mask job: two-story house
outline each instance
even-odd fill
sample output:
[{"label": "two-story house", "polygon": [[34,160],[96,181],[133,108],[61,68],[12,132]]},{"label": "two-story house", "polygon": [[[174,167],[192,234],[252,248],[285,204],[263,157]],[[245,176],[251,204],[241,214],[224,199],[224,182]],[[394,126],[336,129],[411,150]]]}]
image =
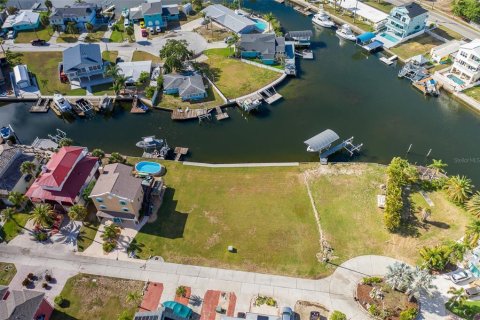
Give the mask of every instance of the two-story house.
[{"label": "two-story house", "polygon": [[75,4],[61,8],[54,8],[50,16],[50,21],[51,25],[63,31],[68,22],[75,22],[78,28],[83,29],[86,23],[96,24],[96,17],[97,5],[90,3],[75,3]]},{"label": "two-story house", "polygon": [[143,201],[144,195],[142,184],[142,179],[132,176],[132,167],[122,164],[117,163],[115,164],[109,164],[104,167],[89,197],[91,198],[97,209],[97,217],[111,220],[116,223],[122,223],[124,220],[138,223]]},{"label": "two-story house", "polygon": [[89,156],[87,148],[72,146],[60,148],[57,152],[53,154],[47,164],[43,166],[41,173],[26,192],[26,196],[34,203],[48,203],[53,205],[58,204],[64,207],[69,207],[78,203],[83,204],[84,200],[82,196],[82,192],[95,177],[98,171],[99,163],[96,157]]},{"label": "two-story house", "polygon": [[446,75],[459,87],[464,87],[472,84],[480,80],[480,39],[474,39],[469,43],[461,45],[457,53],[453,64],[450,70],[451,75]]},{"label": "two-story house", "polygon": [[407,5],[395,7],[392,9],[387,19],[388,20],[386,24],[387,32],[397,38],[401,41],[422,33],[425,31],[426,23],[428,16],[428,11],[415,2],[413,2]]},{"label": "two-story house", "polygon": [[169,21],[179,21],[179,11],[178,4],[173,3],[168,5],[167,2],[163,0],[158,0],[145,3],[143,3],[136,8],[132,8],[130,12],[130,19],[135,22],[143,19],[146,27],[153,27],[151,28],[159,27],[163,29],[167,27]]},{"label": "two-story house", "polygon": [[113,80],[104,76],[104,68],[105,66],[102,59],[100,47],[98,44],[79,44],[63,51],[63,71],[68,78],[71,85],[82,87],[110,82]]},{"label": "two-story house", "polygon": [[242,58],[252,59],[259,58],[264,64],[271,65],[277,63],[279,59],[285,55],[285,37],[278,37],[273,33],[267,33],[265,34],[241,34],[240,39],[236,47]]}]

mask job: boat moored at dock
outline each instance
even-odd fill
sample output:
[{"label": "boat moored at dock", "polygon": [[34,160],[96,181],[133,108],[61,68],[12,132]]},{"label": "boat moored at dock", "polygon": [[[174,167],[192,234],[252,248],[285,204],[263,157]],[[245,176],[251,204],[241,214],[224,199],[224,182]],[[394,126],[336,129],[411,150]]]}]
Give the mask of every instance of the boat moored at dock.
[{"label": "boat moored at dock", "polygon": [[340,28],[336,30],[336,35],[346,40],[352,41],[356,41],[356,36],[351,29],[351,27],[347,24],[343,24]]},{"label": "boat moored at dock", "polygon": [[0,136],[3,140],[7,140],[13,137],[14,136],[14,132],[11,126],[9,125],[0,128]]},{"label": "boat moored at dock", "polygon": [[331,18],[330,17],[325,11],[321,10],[318,13],[313,16],[312,21],[315,24],[322,27],[329,28],[333,28],[335,25],[333,21],[329,19]]},{"label": "boat moored at dock", "polygon": [[72,106],[68,100],[61,94],[56,93],[56,94],[53,95],[53,99],[54,105],[60,113],[68,113],[72,111]]}]

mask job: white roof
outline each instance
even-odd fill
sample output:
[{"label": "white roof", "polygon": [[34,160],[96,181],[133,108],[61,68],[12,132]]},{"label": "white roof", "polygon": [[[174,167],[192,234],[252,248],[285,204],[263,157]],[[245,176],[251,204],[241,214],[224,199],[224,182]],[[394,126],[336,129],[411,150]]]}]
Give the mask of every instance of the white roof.
[{"label": "white roof", "polygon": [[121,73],[127,78],[127,82],[136,82],[142,72],[148,72],[150,75],[152,65],[152,61],[137,61],[135,62],[121,62],[117,64],[119,68]]},{"label": "white roof", "polygon": [[387,19],[388,16],[389,15],[381,11],[356,0],[341,0],[339,3],[341,7],[352,12],[356,12],[357,15],[366,19],[367,20],[372,22],[376,24]]},{"label": "white roof", "polygon": [[475,39],[470,42],[462,45],[459,47],[462,49],[475,51],[479,56],[480,54],[480,39]]},{"label": "white roof", "polygon": [[466,43],[465,41],[453,40],[438,46],[431,49],[431,55],[435,55],[439,57],[444,57],[449,56],[449,55],[454,53],[459,50],[460,46],[461,46]]},{"label": "white roof", "polygon": [[254,21],[244,16],[238,12],[232,10],[220,4],[215,4],[209,6],[201,11],[205,12],[207,17],[208,17],[220,24],[233,31],[238,33],[248,27],[252,28],[256,25]]},{"label": "white roof", "polygon": [[39,18],[39,13],[35,12],[31,10],[20,10],[17,14],[11,15],[8,16],[5,21],[2,27],[3,28],[11,28],[15,26],[25,25],[36,24]]},{"label": "white roof", "polygon": [[28,82],[30,81],[28,73],[28,70],[26,65],[18,65],[14,67],[14,72],[15,80],[17,84],[22,81],[26,81]]}]

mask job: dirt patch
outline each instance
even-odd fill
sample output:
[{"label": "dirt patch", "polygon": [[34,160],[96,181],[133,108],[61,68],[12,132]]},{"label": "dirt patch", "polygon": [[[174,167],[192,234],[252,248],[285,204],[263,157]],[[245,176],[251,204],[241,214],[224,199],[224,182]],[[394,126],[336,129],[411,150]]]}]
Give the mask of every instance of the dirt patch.
[{"label": "dirt patch", "polygon": [[367,166],[363,164],[352,163],[350,164],[341,164],[319,165],[315,169],[307,170],[305,173],[308,178],[314,178],[319,176],[328,175],[350,175],[359,176],[365,173]]},{"label": "dirt patch", "polygon": [[220,242],[220,234],[218,233],[214,233],[207,239],[206,244],[206,248],[208,249],[212,247]]},{"label": "dirt patch", "polygon": [[321,315],[320,316],[319,320],[325,320],[327,319],[329,314],[329,310],[324,306],[320,304],[312,302],[307,301],[303,301],[299,300],[301,301],[297,301],[294,308],[294,312],[298,315],[298,319],[301,320],[309,320],[312,312],[317,312]]}]

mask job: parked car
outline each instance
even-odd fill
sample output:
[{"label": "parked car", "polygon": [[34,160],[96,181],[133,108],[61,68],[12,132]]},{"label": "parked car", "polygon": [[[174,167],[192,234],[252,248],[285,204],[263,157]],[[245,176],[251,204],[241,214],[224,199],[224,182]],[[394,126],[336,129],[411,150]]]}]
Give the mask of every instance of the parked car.
[{"label": "parked car", "polygon": [[147,29],[150,35],[152,35],[156,34],[155,29],[152,27],[148,27]]},{"label": "parked car", "polygon": [[142,37],[148,37],[148,33],[147,30],[143,29],[142,30]]},{"label": "parked car", "polygon": [[233,36],[229,36],[225,38],[224,41],[226,43],[227,43],[233,40]]},{"label": "parked car", "polygon": [[114,24],[116,23],[114,22],[116,21],[112,20],[108,23],[108,29],[112,30],[110,29],[112,29]]},{"label": "parked car", "polygon": [[142,29],[145,29],[145,25],[144,21],[140,21],[140,24],[139,24]]},{"label": "parked car", "polygon": [[450,276],[451,282],[456,283],[463,282],[472,278],[472,274],[470,271],[466,270],[460,270],[453,272]]},{"label": "parked car", "polygon": [[129,19],[125,19],[124,22],[124,27],[127,27],[131,24],[130,23]]},{"label": "parked car", "polygon": [[155,30],[157,33],[161,33],[161,27],[160,26],[156,26],[155,29]]},{"label": "parked car", "polygon": [[10,30],[12,31],[9,31],[7,35],[7,39],[14,39],[16,35],[16,34],[15,30]]},{"label": "parked car", "polygon": [[465,289],[465,293],[467,294],[467,296],[471,297],[475,296],[480,295],[480,286],[476,286]]},{"label": "parked car", "polygon": [[294,314],[292,309],[289,307],[283,307],[282,310],[281,316],[281,320],[295,320]]},{"label": "parked car", "polygon": [[310,314],[310,320],[319,320],[320,318],[320,313],[317,311],[311,311]]},{"label": "parked car", "polygon": [[45,40],[41,39],[36,39],[31,41],[31,45],[36,46],[44,46],[48,43]]}]

